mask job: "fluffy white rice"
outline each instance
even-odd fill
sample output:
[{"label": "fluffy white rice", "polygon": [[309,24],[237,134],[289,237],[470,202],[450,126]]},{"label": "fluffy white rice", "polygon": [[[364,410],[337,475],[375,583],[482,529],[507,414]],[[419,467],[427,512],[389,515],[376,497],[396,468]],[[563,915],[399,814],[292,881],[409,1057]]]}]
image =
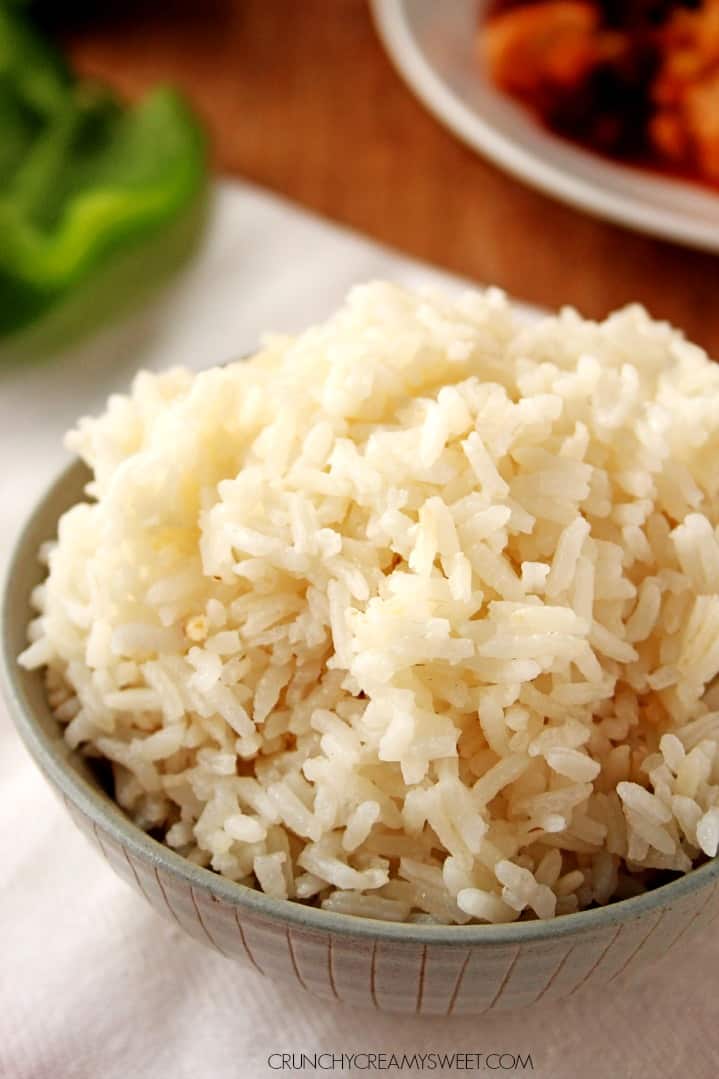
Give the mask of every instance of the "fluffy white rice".
[{"label": "fluffy white rice", "polygon": [[452,297],[374,283],[354,289],[336,316],[296,337],[268,337],[254,359],[194,375],[182,369],[136,376],[130,396],[113,396],[100,419],[84,419],[66,440],[95,473],[88,497],[61,517],[58,540],[44,552],[49,567],[22,664],[46,668],[49,699],[71,746],[112,762],[117,800],[133,820],[197,863],[273,895],[376,918],[457,923],[554,916],[636,893],[654,884],[660,871],[685,872],[719,847],[719,717],[707,688],[719,670],[719,369],[678,333],[633,306],[597,325],[569,310],[533,325],[522,322],[497,290]]}]

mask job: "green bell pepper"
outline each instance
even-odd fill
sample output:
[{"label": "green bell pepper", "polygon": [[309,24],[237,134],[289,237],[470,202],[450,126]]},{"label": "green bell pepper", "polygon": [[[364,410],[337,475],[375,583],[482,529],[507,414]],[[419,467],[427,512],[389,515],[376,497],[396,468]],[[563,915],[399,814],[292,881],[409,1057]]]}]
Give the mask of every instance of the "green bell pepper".
[{"label": "green bell pepper", "polygon": [[134,107],[123,107],[107,89],[74,79],[61,58],[15,14],[0,4],[0,335],[27,326],[92,277],[122,252],[157,234],[197,202],[206,182],[205,141],[200,125],[180,95],[172,89],[159,88]]}]

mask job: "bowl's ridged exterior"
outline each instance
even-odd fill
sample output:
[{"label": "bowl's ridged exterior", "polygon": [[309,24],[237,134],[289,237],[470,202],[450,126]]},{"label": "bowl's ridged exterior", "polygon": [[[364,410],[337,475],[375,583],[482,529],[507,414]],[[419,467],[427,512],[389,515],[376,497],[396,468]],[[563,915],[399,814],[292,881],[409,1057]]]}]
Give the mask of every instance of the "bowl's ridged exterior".
[{"label": "bowl's ridged exterior", "polygon": [[719,916],[719,881],[634,918],[560,938],[465,945],[460,928],[455,944],[384,940],[379,925],[376,938],[346,936],[260,916],[179,878],[153,860],[137,856],[65,797],[69,814],[117,874],[147,900],[158,913],[201,942],[229,958],[243,960],[264,975],[293,981],[316,997],[385,1012],[440,1015],[484,1013],[526,1007],[542,1001],[561,1000],[585,987],[607,985],[630,969],[659,958]]},{"label": "bowl's ridged exterior", "polygon": [[79,757],[68,750],[45,702],[41,674],[22,672],[15,663],[30,615],[29,594],[42,575],[34,555],[40,543],[54,534],[59,513],[78,499],[87,474],[77,464],[65,473],[46,496],[21,537],[6,585],[3,624],[3,651],[9,704],[20,732],[42,771],[64,801],[72,818],[113,869],[159,913],[208,946],[233,959],[244,961],[266,976],[291,981],[318,998],[385,1012],[442,1015],[477,1015],[563,999],[588,986],[602,986],[681,945],[688,935],[706,928],[719,914],[719,867],[715,861],[681,879],[634,900],[554,920],[497,927],[437,927],[383,923],[332,914],[268,898],[193,865],[137,830],[105,793]]}]

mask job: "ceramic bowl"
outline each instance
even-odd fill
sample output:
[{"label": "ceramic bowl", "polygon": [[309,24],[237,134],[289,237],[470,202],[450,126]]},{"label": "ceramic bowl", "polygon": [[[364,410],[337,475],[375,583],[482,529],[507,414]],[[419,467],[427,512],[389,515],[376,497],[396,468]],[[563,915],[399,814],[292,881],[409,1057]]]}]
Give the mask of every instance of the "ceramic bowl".
[{"label": "ceramic bowl", "polygon": [[438,926],[392,923],[330,913],[291,902],[274,900],[192,864],[135,827],[108,795],[80,756],[67,747],[45,700],[41,673],[23,671],[16,663],[31,615],[30,592],[44,574],[36,556],[40,543],[55,536],[59,515],[80,498],[89,473],[76,463],[62,474],[39,503],[18,541],[4,588],[2,635],[5,695],[19,732],[39,767],[64,803],[71,818],[111,867],[162,915],[211,948],[250,965],[265,976],[288,980],[319,998],[391,1013],[476,1015],[563,999],[588,986],[600,987],[681,945],[691,933],[706,927],[719,912],[719,860],[713,860],[685,876],[638,897],[548,921],[531,921],[499,926]]}]

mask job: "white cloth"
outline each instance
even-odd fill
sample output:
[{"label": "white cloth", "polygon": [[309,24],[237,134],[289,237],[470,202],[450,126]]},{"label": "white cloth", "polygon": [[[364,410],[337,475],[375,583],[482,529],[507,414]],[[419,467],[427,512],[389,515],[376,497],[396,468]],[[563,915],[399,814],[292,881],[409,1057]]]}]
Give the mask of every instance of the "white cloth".
[{"label": "white cloth", "polygon": [[[719,957],[717,935],[688,944],[684,953],[646,972],[637,980],[548,1009],[482,1019],[395,1018],[355,1012],[298,993],[295,985],[277,984],[208,950],[165,922],[111,872],[74,826],[27,755],[0,704],[0,1077],[8,1079],[235,1079],[292,1074],[268,1067],[269,1053],[413,1052],[532,1053],[533,1072],[544,1079],[623,1077],[712,1077],[719,1073],[715,964]],[[263,329],[293,330],[330,312],[353,282],[381,276],[412,283],[446,278],[242,184],[221,187],[214,216],[202,252],[156,302],[88,343],[46,364],[0,369],[0,563],[6,558],[14,533],[37,496],[62,463],[61,436],[80,414],[99,409],[110,392],[126,387],[135,369],[181,363],[197,369],[251,350]],[[419,1075],[421,1071],[349,1071],[343,1067],[301,1075]]]}]

